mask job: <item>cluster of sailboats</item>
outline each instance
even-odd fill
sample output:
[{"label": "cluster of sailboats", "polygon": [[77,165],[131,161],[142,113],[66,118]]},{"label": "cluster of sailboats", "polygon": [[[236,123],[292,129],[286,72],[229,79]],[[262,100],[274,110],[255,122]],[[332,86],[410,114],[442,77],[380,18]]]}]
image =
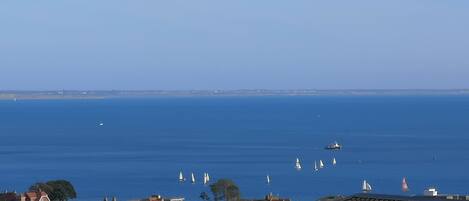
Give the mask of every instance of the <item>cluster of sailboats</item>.
[{"label": "cluster of sailboats", "polygon": [[[203,184],[208,184],[210,181],[210,175],[208,173],[204,172],[203,177]],[[186,181],[186,178],[184,176],[182,171],[180,171],[179,174],[179,182],[181,182],[181,183]],[[196,178],[193,172],[192,172],[190,176],[190,182],[194,184],[196,183]]]},{"label": "cluster of sailboats", "polygon": [[[325,164],[324,164],[323,160],[316,161],[315,159],[314,164],[314,169],[312,170],[316,171],[320,171],[318,170],[325,168]],[[299,158],[296,158],[295,167],[295,169],[300,170],[302,169],[301,163]],[[332,160],[331,164],[334,166],[337,164],[337,161],[335,157],[333,157]]]},{"label": "cluster of sailboats", "polygon": [[[325,168],[324,162],[321,160],[318,161],[320,162],[316,161],[314,163],[314,171],[318,171],[323,168]],[[301,162],[299,158],[296,158],[295,167],[296,170],[301,170],[302,168]],[[266,178],[266,183],[269,184],[271,183],[271,180],[270,175],[267,175]],[[337,163],[337,161],[335,157],[332,160],[332,164],[334,167]]]},{"label": "cluster of sailboats", "polygon": [[[362,186],[362,190],[364,193],[368,193],[372,191],[372,187],[370,183],[367,182],[367,180],[363,180]],[[401,188],[403,192],[408,192],[409,190],[409,189],[405,176],[402,180],[401,187]]]},{"label": "cluster of sailboats", "polygon": [[[314,162],[314,166],[313,171],[318,171],[321,169],[325,168],[325,164],[323,160],[315,160]],[[366,180],[363,180],[362,187],[362,192],[367,193],[372,191],[372,187],[370,183]],[[337,150],[341,149],[341,145],[336,142],[326,147],[326,149]],[[402,191],[405,192],[409,191],[409,188],[405,176],[402,180]],[[210,181],[210,176],[206,171],[203,175],[203,184],[205,185],[209,183]],[[294,166],[297,171],[302,170],[302,166],[301,162],[299,158],[296,158],[295,165],[296,166]],[[183,183],[187,180],[184,176],[182,171],[180,171],[179,174],[179,182]],[[193,184],[197,183],[196,182],[196,178],[193,172],[190,175],[190,182]],[[335,157],[333,157],[331,161],[331,165],[334,166],[338,163]],[[270,175],[266,175],[266,183],[269,184],[271,183],[271,179]]]}]

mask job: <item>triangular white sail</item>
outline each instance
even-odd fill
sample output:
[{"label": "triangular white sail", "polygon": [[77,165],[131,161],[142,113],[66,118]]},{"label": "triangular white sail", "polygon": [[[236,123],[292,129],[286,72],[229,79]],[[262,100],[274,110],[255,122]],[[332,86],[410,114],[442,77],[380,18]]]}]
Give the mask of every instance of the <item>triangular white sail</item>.
[{"label": "triangular white sail", "polygon": [[191,182],[194,183],[196,182],[195,179],[194,173],[191,173]]},{"label": "triangular white sail", "polygon": [[362,189],[362,191],[366,193],[366,192],[370,192],[372,189],[371,185],[365,180],[363,180]]},{"label": "triangular white sail", "polygon": [[319,170],[317,164],[316,160],[315,162],[314,160],[314,170],[317,171]]},{"label": "triangular white sail", "polygon": [[368,183],[367,184],[367,191],[371,191],[372,189],[371,185]]},{"label": "triangular white sail", "polygon": [[322,160],[319,160],[319,168],[324,168],[324,164]]},{"label": "triangular white sail", "polygon": [[409,191],[409,189],[408,185],[406,181],[406,180],[405,176],[402,180],[402,191],[405,192]]},{"label": "triangular white sail", "polygon": [[296,158],[295,168],[298,170],[301,170],[302,166],[301,168],[301,164],[299,158]]},{"label": "triangular white sail", "polygon": [[207,181],[208,182],[210,182],[210,177],[208,173],[206,173]]},{"label": "triangular white sail", "polygon": [[332,161],[332,164],[335,166],[337,162],[335,156]]},{"label": "triangular white sail", "polygon": [[267,174],[266,179],[267,184],[270,184],[271,180],[270,181],[270,176],[268,175]]},{"label": "triangular white sail", "polygon": [[206,184],[208,183],[207,177],[207,173],[204,173],[203,178],[203,183]]},{"label": "triangular white sail", "polygon": [[180,171],[179,176],[179,180],[180,182],[184,182],[185,180],[185,179],[183,175],[182,171]]}]

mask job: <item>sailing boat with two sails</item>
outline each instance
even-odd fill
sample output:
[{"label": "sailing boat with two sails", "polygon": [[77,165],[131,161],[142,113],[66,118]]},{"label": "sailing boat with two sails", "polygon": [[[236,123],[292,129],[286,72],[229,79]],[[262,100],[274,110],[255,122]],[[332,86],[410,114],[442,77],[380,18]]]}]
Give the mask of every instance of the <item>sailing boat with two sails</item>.
[{"label": "sailing boat with two sails", "polygon": [[365,180],[363,180],[362,189],[363,192],[366,193],[371,192],[372,190],[372,188],[370,184]]},{"label": "sailing boat with two sails", "polygon": [[324,168],[324,164],[322,160],[319,160],[319,167],[320,169]]},{"label": "sailing boat with two sails", "polygon": [[210,182],[210,177],[208,173],[204,173],[203,179],[203,183],[206,184]]},{"label": "sailing boat with two sails", "polygon": [[298,170],[301,170],[302,166],[301,168],[301,164],[299,158],[296,158],[295,168]]}]

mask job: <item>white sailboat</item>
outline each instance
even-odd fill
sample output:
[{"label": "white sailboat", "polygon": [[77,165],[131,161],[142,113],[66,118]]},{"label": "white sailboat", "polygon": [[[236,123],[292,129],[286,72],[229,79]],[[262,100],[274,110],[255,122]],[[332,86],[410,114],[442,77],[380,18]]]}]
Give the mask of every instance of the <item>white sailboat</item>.
[{"label": "white sailboat", "polygon": [[271,180],[270,181],[270,176],[268,175],[267,174],[266,179],[267,184],[270,184]]},{"label": "white sailboat", "polygon": [[319,170],[317,164],[316,160],[315,162],[314,160],[314,171],[318,171]]},{"label": "white sailboat", "polygon": [[363,180],[362,189],[362,190],[364,193],[368,193],[368,192],[372,191],[372,188],[370,184],[365,180]]},{"label": "white sailboat", "polygon": [[319,167],[320,169],[324,168],[324,164],[322,160],[319,160]]},{"label": "white sailboat", "polygon": [[406,180],[405,176],[402,180],[402,191],[405,192],[409,191],[409,189],[408,185],[406,181]]},{"label": "white sailboat", "polygon": [[298,170],[301,170],[302,166],[301,168],[301,164],[299,158],[296,158],[295,168]]},{"label": "white sailboat", "polygon": [[334,165],[335,166],[337,162],[335,156],[332,161],[332,165]]},{"label": "white sailboat", "polygon": [[206,184],[208,183],[207,177],[207,173],[204,173],[203,178],[203,183]]},{"label": "white sailboat", "polygon": [[194,183],[196,182],[195,178],[194,173],[191,173],[191,182]]},{"label": "white sailboat", "polygon": [[180,182],[184,182],[185,180],[185,179],[183,175],[182,171],[180,171],[179,174],[179,180]]},{"label": "white sailboat", "polygon": [[208,182],[210,182],[210,177],[208,173],[206,173],[207,181]]}]

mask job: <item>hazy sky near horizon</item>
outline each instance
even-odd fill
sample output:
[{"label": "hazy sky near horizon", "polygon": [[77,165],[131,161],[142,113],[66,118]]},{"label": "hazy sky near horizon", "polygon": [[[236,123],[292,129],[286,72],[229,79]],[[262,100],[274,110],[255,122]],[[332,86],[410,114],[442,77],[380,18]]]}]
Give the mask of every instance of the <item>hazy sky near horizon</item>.
[{"label": "hazy sky near horizon", "polygon": [[390,0],[386,1],[366,0],[342,1],[326,0],[322,1],[306,0],[285,1],[281,0],[239,0],[231,1],[203,0],[169,1],[147,0],[104,0],[30,1],[1,0],[0,5],[0,89],[40,90],[53,89],[230,89],[253,88],[278,89],[305,88],[333,89],[446,88],[469,88],[469,1],[461,0],[448,1],[428,0]]}]

